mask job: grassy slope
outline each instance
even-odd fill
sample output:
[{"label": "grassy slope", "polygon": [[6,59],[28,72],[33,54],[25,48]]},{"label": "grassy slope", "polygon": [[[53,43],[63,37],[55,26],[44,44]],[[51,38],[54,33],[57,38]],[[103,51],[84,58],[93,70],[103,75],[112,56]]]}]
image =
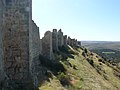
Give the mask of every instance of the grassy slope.
[{"label": "grassy slope", "polygon": [[[101,59],[102,61],[102,58],[98,56],[98,55],[87,50],[87,52],[86,53],[85,49],[80,49],[80,48],[77,50],[73,49],[70,47],[71,50],[79,54],[74,54],[74,59],[72,58],[68,58],[67,61],[62,60],[61,63],[63,64],[67,71],[66,72],[66,76],[70,78],[69,79],[70,85],[68,86],[63,87],[60,82],[58,78],[55,75],[52,80],[51,78],[50,81],[51,82],[45,82],[38,88],[41,90],[66,90],[64,89],[71,90],[120,90],[120,78],[112,74],[117,72],[119,75],[120,71],[119,69],[117,69],[114,65],[114,67],[108,63],[106,62],[101,62],[97,60]],[[91,60],[93,60],[93,64],[92,65],[87,61],[88,59]],[[83,53],[84,51],[84,55],[82,55]]]}]

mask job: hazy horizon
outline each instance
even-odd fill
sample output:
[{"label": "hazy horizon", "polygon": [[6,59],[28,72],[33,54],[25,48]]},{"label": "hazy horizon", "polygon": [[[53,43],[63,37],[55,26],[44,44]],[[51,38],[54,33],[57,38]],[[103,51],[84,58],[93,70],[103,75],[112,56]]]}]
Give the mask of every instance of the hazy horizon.
[{"label": "hazy horizon", "polygon": [[79,40],[86,41],[120,41],[120,35],[119,37],[120,31],[120,0],[33,0],[33,19],[40,29],[40,36],[43,37],[44,33],[48,30],[52,31],[53,28],[59,29],[61,28],[63,32],[72,38],[75,38]]}]

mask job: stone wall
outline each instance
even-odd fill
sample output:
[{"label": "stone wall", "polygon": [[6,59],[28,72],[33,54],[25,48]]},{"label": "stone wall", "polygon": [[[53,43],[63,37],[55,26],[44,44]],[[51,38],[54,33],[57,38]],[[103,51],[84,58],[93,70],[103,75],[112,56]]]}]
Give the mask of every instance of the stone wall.
[{"label": "stone wall", "polygon": [[29,54],[30,58],[29,57],[30,65],[30,70],[32,77],[33,80],[35,85],[35,87],[37,83],[35,82],[39,82],[35,79],[38,78],[39,73],[38,75],[38,72],[40,71],[36,70],[40,67],[40,63],[41,65],[39,58],[41,53],[40,38],[39,32],[39,28],[34,22],[33,20],[32,22],[32,29],[33,30],[29,31],[29,40],[30,38],[29,43],[29,52],[30,56]]},{"label": "stone wall", "polygon": [[63,46],[63,33],[61,29],[58,31],[58,45],[59,47]]},{"label": "stone wall", "polygon": [[24,85],[29,84],[30,80],[29,67],[29,33],[30,29],[33,29],[29,26],[31,26],[32,18],[32,1],[30,0],[2,0],[4,4],[3,9],[3,17],[2,30],[4,30],[3,35],[3,49],[4,47],[3,54],[3,59],[4,71],[7,78],[8,80],[10,80],[6,82],[9,84],[7,85],[11,84],[8,82],[11,80],[17,84]]},{"label": "stone wall", "polygon": [[67,45],[67,35],[64,35],[63,37],[64,45]]},{"label": "stone wall", "polygon": [[52,36],[52,45],[54,53],[56,51],[58,51],[58,38],[57,29],[53,29]]},{"label": "stone wall", "polygon": [[68,37],[67,44],[70,45],[71,45],[71,39],[72,38]]},{"label": "stone wall", "polygon": [[81,46],[80,42],[77,41],[77,39],[72,39],[69,37],[68,36],[67,43],[67,44],[73,47],[77,46]]},{"label": "stone wall", "polygon": [[42,45],[42,54],[43,56],[48,58],[49,59],[55,60],[54,59],[53,51],[54,52],[59,51],[59,48],[57,47],[62,47],[64,45],[69,45],[73,47],[74,47],[78,46],[78,42],[77,39],[71,39],[69,36],[67,39],[67,35],[64,35],[63,37],[63,31],[62,33],[61,28],[57,33],[57,29],[53,29],[53,32],[47,31],[42,39],[42,43],[41,41]]},{"label": "stone wall", "polygon": [[33,20],[32,22],[32,32],[28,35],[31,35],[31,40],[30,38],[31,42],[31,46],[32,44],[30,55],[32,59],[32,60],[37,59],[38,61],[39,57],[40,53],[41,53],[40,42],[39,27],[37,27],[37,26],[34,22]]},{"label": "stone wall", "polygon": [[0,84],[1,82],[4,78],[3,65],[3,44],[2,39],[3,37],[2,32],[3,34],[2,25],[2,20],[3,16],[2,18],[3,12],[3,4],[1,0],[0,1]]},{"label": "stone wall", "polygon": [[75,45],[78,46],[78,42],[76,38],[75,43]]},{"label": "stone wall", "polygon": [[59,51],[58,48],[64,45],[76,46],[77,44],[77,40],[73,39],[72,40],[69,36],[67,40],[67,35],[63,36],[63,31],[62,33],[61,28],[57,33],[57,29],[53,29],[53,32],[47,31],[42,39],[40,39],[39,31],[39,27],[32,21],[32,0],[0,0],[0,83],[4,78],[5,76],[5,87],[11,88],[9,87],[9,83],[11,85],[19,84],[17,85],[25,85],[24,88],[31,82],[31,77],[33,80],[33,82],[36,87],[39,83],[38,78],[40,79],[42,77],[40,77],[42,73],[41,71],[43,71],[42,68],[39,58],[40,53],[41,54],[45,57],[49,59],[53,59],[54,58],[53,53],[53,51]]},{"label": "stone wall", "polygon": [[81,41],[78,41],[78,46],[81,46]]},{"label": "stone wall", "polygon": [[53,59],[53,55],[52,42],[52,32],[48,31],[44,34],[44,37],[42,39],[42,55],[49,59]]},{"label": "stone wall", "polygon": [[72,46],[77,46],[75,45],[76,43],[75,39],[72,39],[72,43],[71,41]]}]

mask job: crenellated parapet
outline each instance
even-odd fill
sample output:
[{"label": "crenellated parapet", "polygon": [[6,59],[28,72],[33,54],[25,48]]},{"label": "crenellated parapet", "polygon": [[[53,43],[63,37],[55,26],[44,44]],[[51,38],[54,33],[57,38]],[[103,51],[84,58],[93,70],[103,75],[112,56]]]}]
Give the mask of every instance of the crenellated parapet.
[{"label": "crenellated parapet", "polygon": [[70,45],[71,47],[75,47],[78,46],[78,42],[77,39],[72,39],[69,37],[66,36],[68,35],[63,35],[63,33],[61,29],[58,31],[56,30],[58,29],[53,29],[52,33],[51,31],[47,31],[42,39],[42,43],[41,41],[42,47],[42,55],[48,58],[49,59],[53,59],[54,55],[53,57],[53,52],[55,52],[59,51],[59,47]]},{"label": "crenellated parapet", "polygon": [[67,44],[73,47],[77,46],[81,46],[80,41],[78,43],[77,39],[71,39],[69,36],[67,39]]}]

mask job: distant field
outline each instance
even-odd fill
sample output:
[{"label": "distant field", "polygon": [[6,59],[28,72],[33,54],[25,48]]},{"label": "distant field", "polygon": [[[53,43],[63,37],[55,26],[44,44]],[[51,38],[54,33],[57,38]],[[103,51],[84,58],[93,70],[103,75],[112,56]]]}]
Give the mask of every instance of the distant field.
[{"label": "distant field", "polygon": [[115,54],[115,52],[101,52],[104,54]]},{"label": "distant field", "polygon": [[120,42],[106,42],[102,41],[104,42],[100,41],[83,41],[82,44],[82,46],[84,46],[90,50],[106,58],[115,62],[120,62]]}]

